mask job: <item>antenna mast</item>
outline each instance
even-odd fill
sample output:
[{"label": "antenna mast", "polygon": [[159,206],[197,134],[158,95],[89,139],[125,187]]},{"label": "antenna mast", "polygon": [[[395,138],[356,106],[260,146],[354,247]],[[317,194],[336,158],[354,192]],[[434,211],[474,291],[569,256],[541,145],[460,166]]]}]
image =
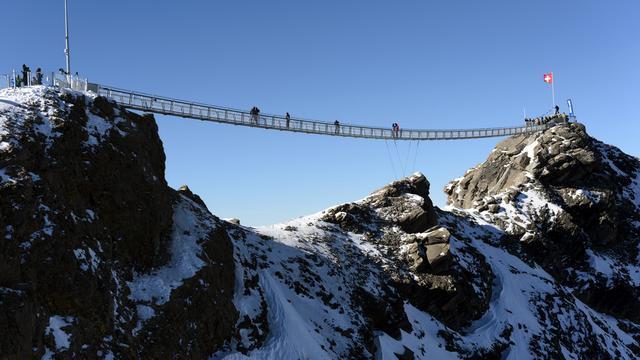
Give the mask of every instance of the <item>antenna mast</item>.
[{"label": "antenna mast", "polygon": [[67,0],[64,0],[65,20],[65,36],[66,46],[65,50],[66,62],[66,72],[69,77],[71,74],[70,56],[69,39],[68,15],[68,9]]}]

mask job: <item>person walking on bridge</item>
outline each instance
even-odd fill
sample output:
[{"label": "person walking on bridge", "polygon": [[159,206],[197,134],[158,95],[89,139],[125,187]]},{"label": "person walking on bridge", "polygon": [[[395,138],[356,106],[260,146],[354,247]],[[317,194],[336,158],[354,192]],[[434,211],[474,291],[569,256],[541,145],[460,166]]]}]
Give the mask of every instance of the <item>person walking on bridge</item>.
[{"label": "person walking on bridge", "polygon": [[252,121],[257,125],[259,124],[259,109],[255,106],[251,109],[250,113]]},{"label": "person walking on bridge", "polygon": [[337,120],[335,120],[334,125],[335,129],[335,133],[336,135],[340,133],[340,122]]},{"label": "person walking on bridge", "polygon": [[287,111],[286,113],[286,117],[285,115],[286,123],[286,128],[289,128],[290,124],[290,115]]}]

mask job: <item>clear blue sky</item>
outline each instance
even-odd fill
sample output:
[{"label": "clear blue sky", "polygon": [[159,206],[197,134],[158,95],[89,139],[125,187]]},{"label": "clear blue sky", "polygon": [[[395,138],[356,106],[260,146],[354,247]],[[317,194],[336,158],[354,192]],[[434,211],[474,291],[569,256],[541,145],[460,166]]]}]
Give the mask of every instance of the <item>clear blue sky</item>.
[{"label": "clear blue sky", "polygon": [[[593,136],[616,145],[631,154],[640,155],[640,3],[636,0],[604,1],[283,1],[88,1],[70,0],[72,68],[92,81],[168,96],[239,108],[259,106],[264,113],[290,113],[294,116],[384,126],[396,121],[406,128],[444,128],[493,127],[521,123],[524,106],[529,114],[542,113],[551,107],[550,88],[541,81],[544,72],[553,71],[556,78],[556,96],[560,103],[571,96],[578,116]],[[384,141],[377,141],[295,134],[199,122],[164,116],[156,116],[167,156],[167,180],[173,188],[187,183],[219,217],[238,217],[246,225],[268,224],[315,212],[336,204],[358,199],[395,178]],[[23,0],[2,2],[0,74],[25,63],[53,70],[64,66],[63,0]],[[444,205],[444,184],[485,159],[498,139],[421,143],[415,167],[411,158],[406,172],[420,170],[431,180],[434,203]],[[398,150],[404,159],[410,144],[401,143]]]}]

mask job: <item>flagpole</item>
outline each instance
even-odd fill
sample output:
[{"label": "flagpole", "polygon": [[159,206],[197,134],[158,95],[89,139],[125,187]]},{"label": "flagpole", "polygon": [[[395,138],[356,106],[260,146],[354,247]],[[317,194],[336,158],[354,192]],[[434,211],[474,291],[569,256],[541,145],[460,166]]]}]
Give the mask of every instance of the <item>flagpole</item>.
[{"label": "flagpole", "polygon": [[553,73],[554,72],[551,72],[551,76],[552,94],[552,99],[553,107],[555,108],[556,103],[555,102],[555,92],[554,87],[555,79]]}]

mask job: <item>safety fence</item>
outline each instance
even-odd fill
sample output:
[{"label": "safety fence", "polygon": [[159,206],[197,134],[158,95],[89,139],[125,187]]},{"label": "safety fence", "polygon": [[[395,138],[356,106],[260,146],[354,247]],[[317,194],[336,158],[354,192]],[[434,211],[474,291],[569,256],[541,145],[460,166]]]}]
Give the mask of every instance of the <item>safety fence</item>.
[{"label": "safety fence", "polygon": [[11,75],[7,74],[0,74],[0,88],[6,88],[11,87]]},{"label": "safety fence", "polygon": [[86,78],[82,78],[78,76],[74,75],[70,76],[63,74],[54,74],[53,76],[54,86],[69,88],[74,90],[81,91],[88,91],[88,82]]},{"label": "safety fence", "polygon": [[14,71],[9,74],[0,74],[0,88],[41,85],[55,86],[74,89],[80,91],[88,91],[88,79],[76,75],[68,75],[60,72],[46,71],[35,72],[29,71],[26,72],[26,76],[20,71]]}]

